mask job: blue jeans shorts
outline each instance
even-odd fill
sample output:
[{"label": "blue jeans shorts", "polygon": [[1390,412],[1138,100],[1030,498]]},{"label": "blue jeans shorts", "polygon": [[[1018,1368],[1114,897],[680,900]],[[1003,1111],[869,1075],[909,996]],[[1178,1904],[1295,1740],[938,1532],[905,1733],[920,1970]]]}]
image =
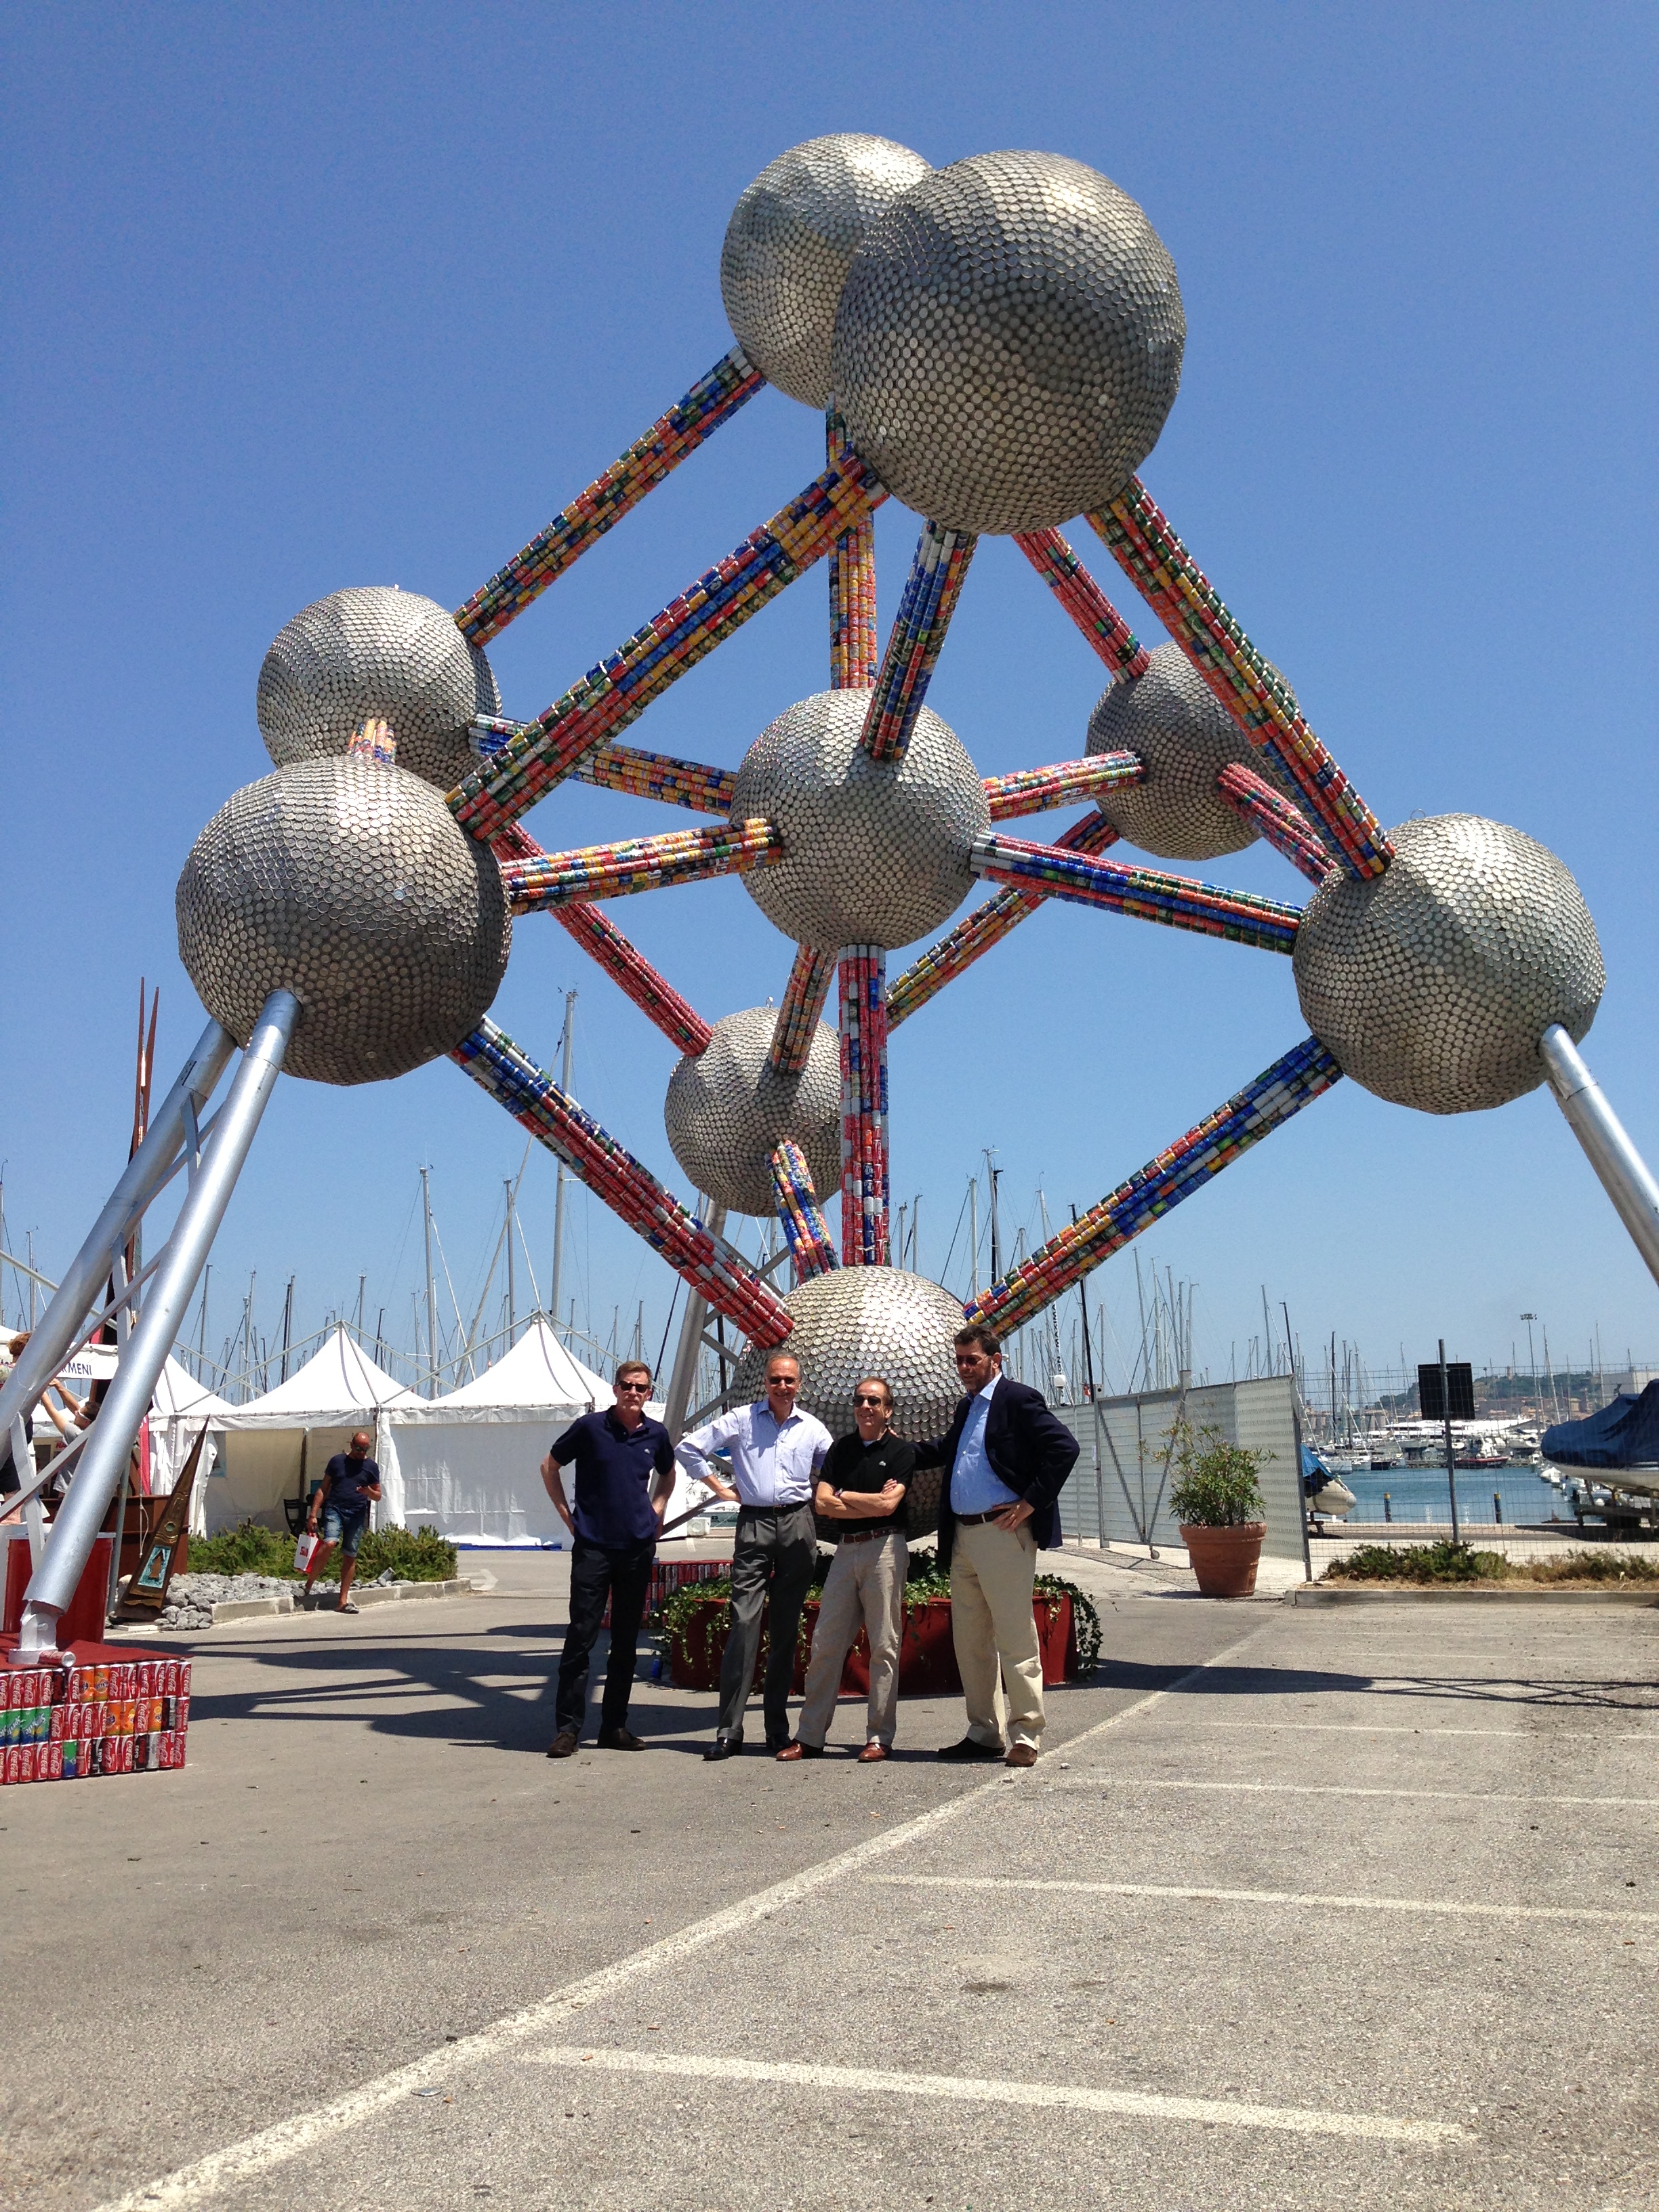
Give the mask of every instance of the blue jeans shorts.
[{"label": "blue jeans shorts", "polygon": [[343,1513],[331,1504],[325,1505],[322,1516],[322,1534],[325,1543],[339,1546],[344,1556],[356,1558],[362,1534],[367,1529],[369,1516],[367,1507]]}]

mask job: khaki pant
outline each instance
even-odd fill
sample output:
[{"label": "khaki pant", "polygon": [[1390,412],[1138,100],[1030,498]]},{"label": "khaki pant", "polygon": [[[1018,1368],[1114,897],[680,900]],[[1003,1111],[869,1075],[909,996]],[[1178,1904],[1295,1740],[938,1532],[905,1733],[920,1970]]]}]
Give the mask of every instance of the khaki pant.
[{"label": "khaki pant", "polygon": [[1045,1722],[1041,1655],[1033,1613],[1033,1587],[1038,1548],[1028,1524],[1012,1532],[988,1522],[955,1528],[951,1571],[954,1647],[963,1686],[969,1737],[984,1744],[1001,1744],[1003,1736],[998,1679],[1006,1701],[1009,1740],[1038,1747]]},{"label": "khaki pant", "polygon": [[870,1654],[866,1737],[890,1747],[895,1736],[899,1657],[904,1623],[904,1595],[909,1551],[902,1533],[890,1528],[873,1540],[840,1544],[823,1588],[797,1733],[802,1743],[822,1748],[832,1721],[845,1658],[862,1623],[867,1632]]}]

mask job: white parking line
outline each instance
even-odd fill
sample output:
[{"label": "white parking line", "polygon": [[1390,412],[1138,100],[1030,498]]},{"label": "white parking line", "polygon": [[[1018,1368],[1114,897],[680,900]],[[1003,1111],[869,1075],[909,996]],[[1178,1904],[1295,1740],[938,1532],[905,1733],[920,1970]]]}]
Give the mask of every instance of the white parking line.
[{"label": "white parking line", "polygon": [[[1558,1740],[1538,1731],[1517,1729],[1468,1729],[1429,1724],[1419,1728],[1395,1723],[1352,1722],[1321,1723],[1277,1720],[1226,1721],[1188,1718],[1184,1723],[1187,1728],[1256,1732],[1328,1732],[1432,1737],[1481,1737],[1534,1742],[1545,1748],[1554,1748]],[[1575,1747],[1607,1742],[1638,1741],[1659,1744],[1658,1729],[1593,1735],[1576,1730],[1572,1739]]]},{"label": "white parking line", "polygon": [[1087,1879],[983,1877],[949,1875],[875,1875],[866,1878],[875,1885],[923,1888],[1080,1893],[1134,1898],[1228,1902],[1431,1915],[1470,1916],[1527,1920],[1645,1923],[1659,1923],[1659,1912],[1613,1911],[1575,1905],[1540,1906],[1443,1899],[1401,1899],[1284,1891],[1127,1883]]},{"label": "white parking line", "polygon": [[1404,1798],[1461,1802],[1647,1808],[1659,1808],[1659,1798],[1537,1794],[1492,1791],[1452,1791],[1425,1789],[1273,1784],[1246,1781],[1191,1780],[1177,1778],[1140,1778],[1103,1773],[1094,1779],[1059,1782],[1048,1785],[1054,1791],[1090,1791],[1108,1787],[1261,1794],[1288,1794],[1367,1798]]},{"label": "white parking line", "polygon": [[[200,2203],[369,2120],[419,2089],[441,2083],[462,2068],[500,2057],[534,2036],[562,2027],[572,2014],[626,1984],[719,1942],[744,1927],[800,1902],[845,1875],[954,1820],[1014,1777],[1000,1769],[995,1775],[931,1810],[665,1937],[524,2008],[307,2112],[301,2112],[97,2208],[97,2212],[167,2212]],[[1177,1694],[1211,1668],[1224,1664],[1272,1624],[1265,1618],[1210,1659],[1097,1723],[1072,1741],[1079,1745]]]},{"label": "white parking line", "polygon": [[989,2103],[1279,2130],[1299,2134],[1436,2144],[1465,2138],[1467,2131],[1455,2124],[1394,2118],[1012,2080],[991,2080],[876,2069],[608,2048],[559,2046],[525,2054],[528,2061],[596,2071],[700,2078],[727,2083],[764,2082],[861,2095],[873,2092],[971,2103]]}]

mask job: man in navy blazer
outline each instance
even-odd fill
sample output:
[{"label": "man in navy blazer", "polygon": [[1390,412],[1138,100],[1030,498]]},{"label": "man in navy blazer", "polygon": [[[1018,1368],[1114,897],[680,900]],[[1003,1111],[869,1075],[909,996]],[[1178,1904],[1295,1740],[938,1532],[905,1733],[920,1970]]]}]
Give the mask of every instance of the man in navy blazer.
[{"label": "man in navy blazer", "polygon": [[[1002,1375],[1000,1340],[990,1328],[975,1322],[955,1338],[957,1367],[966,1392],[944,1437],[916,1446],[916,1465],[949,1469],[939,1504],[939,1559],[950,1570],[954,1644],[967,1707],[968,1733],[960,1742],[939,1750],[939,1758],[957,1761],[1004,1759],[1011,1766],[1035,1765],[1044,1724],[1042,1662],[1031,1601],[1037,1552],[1058,1541],[1058,1496],[1079,1455],[1079,1443],[1036,1390]],[[996,1705],[999,1675],[1006,1704],[1009,1740],[1006,1752]]]}]

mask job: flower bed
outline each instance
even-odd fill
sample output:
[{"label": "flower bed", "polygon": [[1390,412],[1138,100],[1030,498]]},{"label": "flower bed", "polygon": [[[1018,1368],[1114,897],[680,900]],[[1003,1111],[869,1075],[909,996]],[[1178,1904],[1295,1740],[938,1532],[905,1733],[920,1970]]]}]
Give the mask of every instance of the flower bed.
[{"label": "flower bed", "polygon": [[[899,1693],[902,1698],[959,1694],[962,1686],[955,1658],[948,1579],[939,1574],[933,1552],[913,1553],[907,1588],[905,1629],[901,1648]],[[670,1595],[659,1614],[669,1652],[671,1679],[677,1688],[715,1690],[729,1629],[730,1580],[724,1578],[690,1584]],[[1038,1577],[1032,1601],[1047,1686],[1091,1674],[1098,1658],[1101,1629],[1096,1608],[1079,1586],[1053,1576]],[[825,1564],[805,1605],[798,1638],[793,1691],[801,1694],[816,1626]],[[861,1629],[842,1667],[842,1695],[867,1694],[869,1652],[866,1636]],[[753,1686],[758,1690],[763,1676],[769,1641],[763,1628]]]}]

